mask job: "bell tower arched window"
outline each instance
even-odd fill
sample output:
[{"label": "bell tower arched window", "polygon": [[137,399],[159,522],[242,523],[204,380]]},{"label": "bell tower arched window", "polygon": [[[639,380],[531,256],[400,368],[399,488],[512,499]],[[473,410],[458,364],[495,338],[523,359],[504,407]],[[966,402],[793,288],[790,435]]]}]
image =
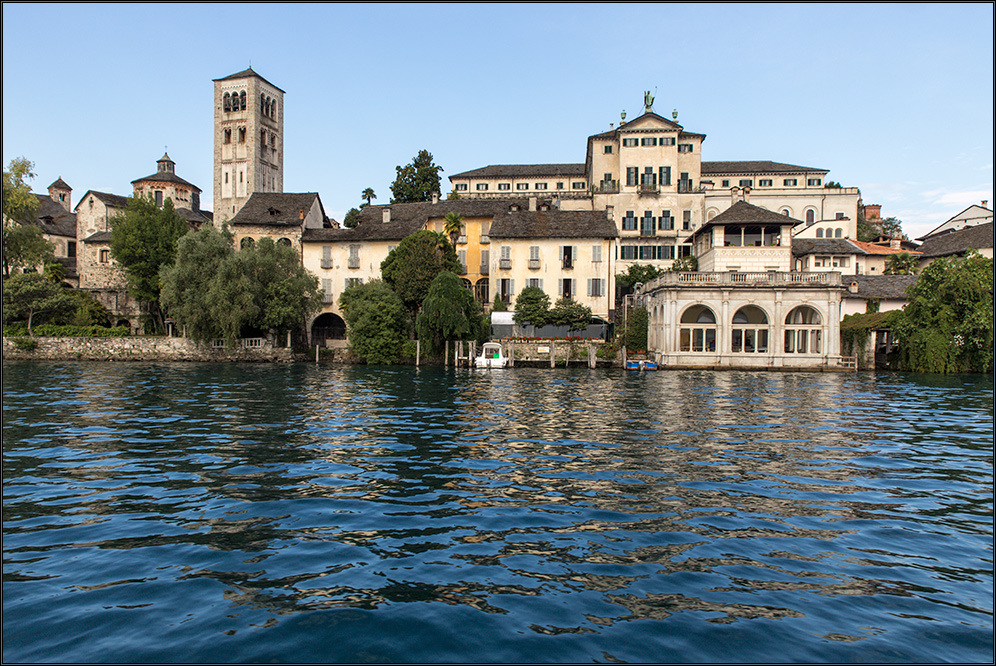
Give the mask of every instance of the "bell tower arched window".
[{"label": "bell tower arched window", "polygon": [[247,110],[246,95],[245,91],[242,91],[239,96],[241,110]]},{"label": "bell tower arched window", "polygon": [[225,93],[223,97],[223,109],[226,113],[231,111],[231,96],[229,93]]}]

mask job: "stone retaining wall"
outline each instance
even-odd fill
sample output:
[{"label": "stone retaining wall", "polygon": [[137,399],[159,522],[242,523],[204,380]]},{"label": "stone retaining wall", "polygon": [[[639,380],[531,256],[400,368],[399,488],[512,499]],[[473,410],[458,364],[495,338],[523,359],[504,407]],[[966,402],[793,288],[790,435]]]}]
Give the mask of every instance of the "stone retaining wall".
[{"label": "stone retaining wall", "polygon": [[255,348],[240,348],[235,350],[215,349],[208,344],[199,344],[187,338],[147,336],[127,337],[34,337],[38,347],[31,351],[19,349],[11,338],[3,337],[3,359],[8,360],[88,360],[111,361],[169,361],[254,362],[293,362],[292,350],[288,348],[275,348],[268,344]]}]

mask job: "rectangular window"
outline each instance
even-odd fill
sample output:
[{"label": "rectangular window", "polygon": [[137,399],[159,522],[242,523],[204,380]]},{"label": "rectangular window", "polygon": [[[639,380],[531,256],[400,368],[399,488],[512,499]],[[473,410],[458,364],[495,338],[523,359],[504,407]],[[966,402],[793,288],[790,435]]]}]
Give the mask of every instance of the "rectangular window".
[{"label": "rectangular window", "polygon": [[613,145],[611,144],[605,144],[603,147],[603,153],[605,154],[609,154],[613,153]]},{"label": "rectangular window", "polygon": [[556,189],[559,190],[563,190],[564,188],[564,183],[562,182],[557,182],[556,185]]},{"label": "rectangular window", "polygon": [[349,247],[349,253],[348,268],[353,269],[358,269],[360,266],[359,254],[360,244],[351,244]]},{"label": "rectangular window", "polygon": [[689,153],[693,152],[693,144],[678,144],[678,153]]},{"label": "rectangular window", "polygon": [[540,250],[539,246],[530,246],[529,251],[529,268],[535,270],[541,268],[540,261]]},{"label": "rectangular window", "polygon": [[104,264],[109,263],[110,259],[110,253],[108,249],[101,249],[99,252],[99,262]]},{"label": "rectangular window", "polygon": [[622,140],[622,145],[625,147],[634,147],[638,145],[638,138],[626,138]]},{"label": "rectangular window", "polygon": [[461,265],[465,274],[466,270],[466,250],[460,250],[457,252],[458,256],[458,260]]},{"label": "rectangular window", "polygon": [[565,278],[558,281],[558,296],[569,299],[573,298],[576,292],[575,286],[576,282],[574,278]]},{"label": "rectangular window", "polygon": [[669,260],[675,258],[675,246],[671,245],[666,245],[661,248],[662,252],[661,259]]},{"label": "rectangular window", "polygon": [[511,269],[511,264],[510,258],[511,246],[502,246],[500,249],[500,255],[499,268],[504,269]]},{"label": "rectangular window", "polygon": [[637,257],[637,246],[629,245],[623,245],[620,249],[620,260],[635,260]]},{"label": "rectangular window", "polygon": [[477,184],[476,185],[476,190],[480,191],[484,191],[488,190],[488,183],[479,183]]},{"label": "rectangular window", "polygon": [[730,180],[728,179],[723,179],[721,182],[721,187],[725,188],[730,186]]},{"label": "rectangular window", "polygon": [[783,185],[787,187],[792,187],[797,186],[797,179],[791,178],[793,179],[784,179],[783,181]]},{"label": "rectangular window", "polygon": [[845,217],[844,213],[840,212],[837,212],[835,218],[837,220],[841,220],[845,218]]},{"label": "rectangular window", "polygon": [[543,280],[538,278],[531,278],[527,280],[526,286],[541,289],[543,288]]},{"label": "rectangular window", "polygon": [[604,284],[604,279],[600,278],[592,278],[588,280],[588,296],[593,297],[600,297],[605,295]]},{"label": "rectangular window", "polygon": [[674,230],[674,219],[671,215],[671,210],[664,210],[661,215],[658,219],[659,223],[659,229],[666,230]]},{"label": "rectangular window", "polygon": [[480,273],[483,275],[487,275],[490,273],[489,254],[489,250],[483,248],[480,252],[480,256],[481,268]]},{"label": "rectangular window", "polygon": [[332,269],[332,262],[331,253],[332,247],[327,245],[322,247],[321,269]]},{"label": "rectangular window", "polygon": [[652,211],[646,211],[640,221],[640,232],[642,236],[653,236],[655,229],[655,219],[652,214]]},{"label": "rectangular window", "polygon": [[163,191],[155,191],[155,203],[157,207],[163,207]]},{"label": "rectangular window", "polygon": [[577,190],[581,190],[586,189],[586,183],[584,182],[579,181],[575,182],[572,182],[572,189]]},{"label": "rectangular window", "polygon": [[573,267],[575,253],[573,246],[561,246],[562,269],[572,269]]},{"label": "rectangular window", "polygon": [[75,241],[67,241],[67,254],[66,256],[71,258],[76,256],[76,249],[77,245]]},{"label": "rectangular window", "polygon": [[810,186],[817,187],[822,185],[822,180],[819,178],[810,178],[807,182],[808,186]]},{"label": "rectangular window", "polygon": [[638,171],[638,167],[626,167],[626,186],[633,186],[637,185]]},{"label": "rectangular window", "polygon": [[592,262],[602,262],[602,246],[598,245],[594,245],[592,248]]},{"label": "rectangular window", "polygon": [[753,181],[750,179],[740,179],[739,182],[739,186],[742,187],[753,187]]},{"label": "rectangular window", "polygon": [[637,230],[637,222],[633,211],[627,211],[623,219],[623,230]]},{"label": "rectangular window", "polygon": [[517,183],[516,186],[516,190],[528,190],[528,184],[526,183]]},{"label": "rectangular window", "polygon": [[225,129],[224,132],[224,143],[226,144],[230,144],[232,136],[231,129]]},{"label": "rectangular window", "polygon": [[678,257],[684,257],[691,256],[692,245],[683,244],[678,246]]},{"label": "rectangular window", "polygon": [[502,301],[509,305],[511,304],[514,296],[514,280],[505,278],[498,280],[499,291],[500,297]]},{"label": "rectangular window", "polygon": [[507,191],[511,189],[510,183],[499,183],[498,186],[498,190],[503,191]]},{"label": "rectangular window", "polygon": [[673,137],[661,137],[659,140],[659,146],[672,146],[676,144],[676,139]]},{"label": "rectangular window", "polygon": [[758,183],[759,187],[771,187],[772,185],[772,180],[770,179],[760,179]]},{"label": "rectangular window", "polygon": [[659,167],[659,184],[662,186],[671,186],[671,167],[668,166],[664,167]]},{"label": "rectangular window", "polygon": [[683,213],[683,230],[691,230],[691,211],[686,209]]},{"label": "rectangular window", "polygon": [[354,286],[358,286],[363,284],[362,278],[345,278],[345,286],[347,289]]},{"label": "rectangular window", "polygon": [[332,278],[323,278],[322,281],[323,301],[326,305],[333,302],[332,284]]},{"label": "rectangular window", "polygon": [[535,190],[546,190],[547,188],[547,183],[537,183],[533,186]]},{"label": "rectangular window", "polygon": [[641,146],[657,146],[657,139],[658,138],[654,137],[641,138]]},{"label": "rectangular window", "polygon": [[459,183],[455,185],[455,190],[458,191],[466,191],[468,188],[468,184],[464,183]]}]

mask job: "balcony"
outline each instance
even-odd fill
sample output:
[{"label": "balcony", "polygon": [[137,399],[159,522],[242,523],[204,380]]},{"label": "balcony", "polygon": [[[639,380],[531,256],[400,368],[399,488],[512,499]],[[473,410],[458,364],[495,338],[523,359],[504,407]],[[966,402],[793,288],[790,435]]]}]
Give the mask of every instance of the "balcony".
[{"label": "balcony", "polygon": [[348,264],[348,268],[353,269],[360,269],[360,262],[358,258],[350,257]]},{"label": "balcony", "polygon": [[541,267],[541,261],[538,259],[530,259],[528,264],[528,268],[532,270],[539,270]]},{"label": "balcony", "polygon": [[615,194],[619,193],[619,184],[617,180],[613,180],[609,181],[601,181],[597,184],[592,186],[592,194]]},{"label": "balcony", "polygon": [[511,259],[499,259],[499,268],[503,270],[511,270]]},{"label": "balcony", "polygon": [[677,185],[678,193],[691,193],[695,192],[693,185],[693,181],[689,179],[687,180],[679,180]]},{"label": "balcony", "polygon": [[329,292],[323,292],[323,304],[327,305],[334,304],[334,297],[333,293]]},{"label": "balcony", "polygon": [[490,268],[489,263],[482,262],[480,266],[480,274],[483,275],[489,275],[490,271]]},{"label": "balcony", "polygon": [[840,272],[730,272],[667,272],[646,284],[645,291],[668,286],[687,285],[694,286],[707,285],[741,287],[772,286],[786,287],[799,286],[803,287],[816,286],[834,287],[843,285]]},{"label": "balcony", "polygon": [[655,184],[642,184],[638,186],[638,194],[642,196],[647,196],[658,195],[660,192],[660,188]]},{"label": "balcony", "polygon": [[480,237],[480,244],[488,244],[490,243],[490,239],[488,235],[482,234]]},{"label": "balcony", "polygon": [[333,265],[332,261],[329,257],[329,259],[324,259],[324,257],[321,261],[321,268],[324,269],[331,269]]}]

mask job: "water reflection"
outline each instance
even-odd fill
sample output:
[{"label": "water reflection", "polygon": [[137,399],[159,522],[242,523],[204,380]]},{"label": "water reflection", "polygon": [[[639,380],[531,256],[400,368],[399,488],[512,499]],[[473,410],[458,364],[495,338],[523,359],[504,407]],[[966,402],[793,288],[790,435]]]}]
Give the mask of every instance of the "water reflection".
[{"label": "water reflection", "polygon": [[[939,655],[968,660],[992,642],[992,493],[992,378],[919,381],[903,376],[680,372],[650,374],[516,369],[509,372],[191,364],[4,364],[4,627],[15,639],[4,658],[90,660],[87,641],[46,646],[28,636],[40,626],[72,632],[75,617],[107,618],[100,629],[112,636],[181,616],[201,618],[167,634],[204,647],[197,657],[217,660],[211,637],[265,630],[294,646],[270,656],[279,660],[316,660],[292,616],[347,609],[376,613],[361,633],[394,660],[482,659],[475,645],[451,646],[453,622],[469,637],[488,632],[507,639],[490,654],[495,660],[664,659],[679,638],[685,660],[856,658],[854,642],[905,659]],[[401,655],[384,646],[385,627],[409,606],[421,608],[422,651]],[[744,627],[753,648],[732,655],[715,633],[723,625]],[[116,648],[116,658],[147,660],[163,647],[145,632],[143,642]],[[905,639],[925,623],[960,627],[958,635],[941,632],[927,648]],[[220,652],[222,660],[262,659],[262,652]],[[360,654],[344,644],[329,660],[349,661]],[[535,645],[521,635],[579,642]]]}]

